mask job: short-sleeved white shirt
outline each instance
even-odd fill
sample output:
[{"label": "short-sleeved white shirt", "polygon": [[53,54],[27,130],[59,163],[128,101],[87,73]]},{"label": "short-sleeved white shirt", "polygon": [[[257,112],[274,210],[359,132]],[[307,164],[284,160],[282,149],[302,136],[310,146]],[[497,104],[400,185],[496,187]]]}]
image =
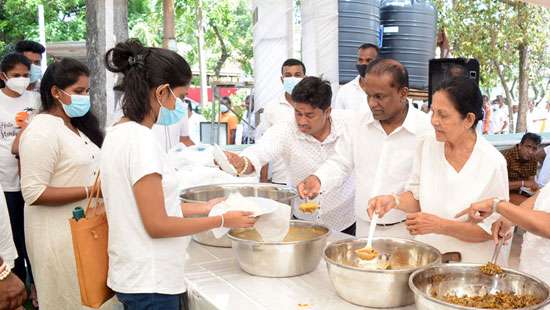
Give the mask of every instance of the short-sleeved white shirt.
[{"label": "short-sleeved white shirt", "polygon": [[30,112],[31,110],[36,112],[40,106],[40,99],[38,93],[31,91],[25,91],[20,97],[14,98],[8,96],[0,89],[0,182],[5,192],[16,192],[21,190],[18,172],[18,163],[16,157],[11,153],[12,145],[16,136],[20,130],[16,125],[15,119],[17,113],[25,111]]},{"label": "short-sleeved white shirt", "polygon": [[336,96],[335,102],[333,106],[334,109],[340,109],[365,112],[371,113],[370,109],[368,105],[368,97],[365,91],[361,88],[360,83],[360,77],[359,74],[356,78],[342,86],[337,93]]},{"label": "short-sleeved white shirt", "polygon": [[155,124],[152,129],[155,136],[163,151],[167,152],[174,147],[180,143],[180,137],[185,137],[189,136],[189,121],[187,115],[187,108],[186,110],[186,114],[178,123],[171,125],[167,126],[159,125]]},{"label": "short-sleeved white shirt", "polygon": [[101,174],[102,188],[109,225],[109,271],[107,285],[117,292],[126,293],[146,293],[179,294],[186,291],[184,276],[185,251],[189,241],[188,237],[164,238],[152,239],[146,231],[138,209],[133,191],[133,185],[145,176],[157,173],[163,175],[163,188],[165,196],[165,208],[168,216],[183,217],[177,193],[177,180],[170,177],[163,169],[164,152],[160,148],[152,131],[146,127],[134,122],[127,122],[109,128],[102,149]]}]

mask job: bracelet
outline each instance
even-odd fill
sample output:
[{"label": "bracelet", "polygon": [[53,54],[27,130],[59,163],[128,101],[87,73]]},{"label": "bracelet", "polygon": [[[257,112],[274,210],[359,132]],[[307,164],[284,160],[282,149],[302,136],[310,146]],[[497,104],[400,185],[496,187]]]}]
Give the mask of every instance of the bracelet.
[{"label": "bracelet", "polygon": [[11,272],[11,269],[7,266],[5,262],[0,266],[0,270],[3,270],[0,273],[0,281],[1,281],[7,278]]},{"label": "bracelet", "polygon": [[223,228],[224,226],[224,216],[222,213],[221,218],[221,226],[220,224],[219,228]]},{"label": "bracelet", "polygon": [[242,170],[242,171],[237,174],[239,176],[243,175],[248,169],[249,163],[249,161],[247,157],[243,157],[243,158],[245,162],[245,164]]},{"label": "bracelet", "polygon": [[400,204],[400,200],[398,195],[394,194],[392,194],[392,195],[394,199],[395,204],[395,208],[398,208]]},{"label": "bracelet", "polygon": [[86,195],[86,198],[89,198],[89,191],[87,186],[84,186],[85,191]]}]

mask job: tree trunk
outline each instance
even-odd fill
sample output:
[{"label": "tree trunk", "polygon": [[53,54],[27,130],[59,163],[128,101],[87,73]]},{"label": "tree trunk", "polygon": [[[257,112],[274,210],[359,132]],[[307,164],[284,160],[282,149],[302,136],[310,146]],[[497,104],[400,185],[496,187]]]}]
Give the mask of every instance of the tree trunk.
[{"label": "tree trunk", "polygon": [[219,78],[221,70],[225,62],[229,57],[229,54],[223,38],[221,35],[217,26],[213,21],[210,21],[209,23],[213,30],[216,37],[220,43],[221,50],[221,54],[219,59],[215,67],[214,72],[217,78]]},{"label": "tree trunk", "polygon": [[[528,92],[529,88],[528,84],[529,78],[529,70],[528,66],[529,52],[529,46],[528,41],[524,35],[522,42],[518,45],[519,59],[519,103],[518,126],[517,132],[527,132],[527,123],[526,121],[528,108]],[[527,25],[529,22],[529,10],[525,3],[518,3],[516,9],[517,10],[519,26],[523,33],[526,33],[527,29]]]},{"label": "tree trunk", "polygon": [[175,25],[174,4],[174,0],[163,0],[163,48],[165,48],[173,50],[177,50],[176,42],[175,37]]},{"label": "tree trunk", "polygon": [[521,44],[518,49],[519,49],[519,108],[517,132],[525,132],[527,128],[526,119],[528,108],[528,50],[528,46],[524,44]]}]

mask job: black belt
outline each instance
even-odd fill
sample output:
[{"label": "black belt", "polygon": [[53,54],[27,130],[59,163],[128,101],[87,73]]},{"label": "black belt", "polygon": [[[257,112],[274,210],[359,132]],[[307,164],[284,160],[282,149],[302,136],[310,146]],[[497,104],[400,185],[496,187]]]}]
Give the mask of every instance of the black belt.
[{"label": "black belt", "polygon": [[400,224],[406,221],[407,220],[402,220],[402,221],[394,223],[384,224],[378,224],[377,222],[377,226],[387,227],[392,226],[399,224]]}]

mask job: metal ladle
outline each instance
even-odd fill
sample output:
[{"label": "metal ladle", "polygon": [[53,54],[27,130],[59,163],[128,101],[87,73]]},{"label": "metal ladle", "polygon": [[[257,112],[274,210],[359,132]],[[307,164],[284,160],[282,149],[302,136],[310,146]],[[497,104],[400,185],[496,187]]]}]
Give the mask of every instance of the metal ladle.
[{"label": "metal ladle", "polygon": [[[500,251],[503,245],[504,239],[500,238],[496,246],[495,247],[491,261],[492,264],[497,265],[497,262]],[[492,277],[492,282],[491,287],[489,291],[489,293],[495,293],[498,291],[497,289],[501,275],[500,273],[495,273]]]}]

